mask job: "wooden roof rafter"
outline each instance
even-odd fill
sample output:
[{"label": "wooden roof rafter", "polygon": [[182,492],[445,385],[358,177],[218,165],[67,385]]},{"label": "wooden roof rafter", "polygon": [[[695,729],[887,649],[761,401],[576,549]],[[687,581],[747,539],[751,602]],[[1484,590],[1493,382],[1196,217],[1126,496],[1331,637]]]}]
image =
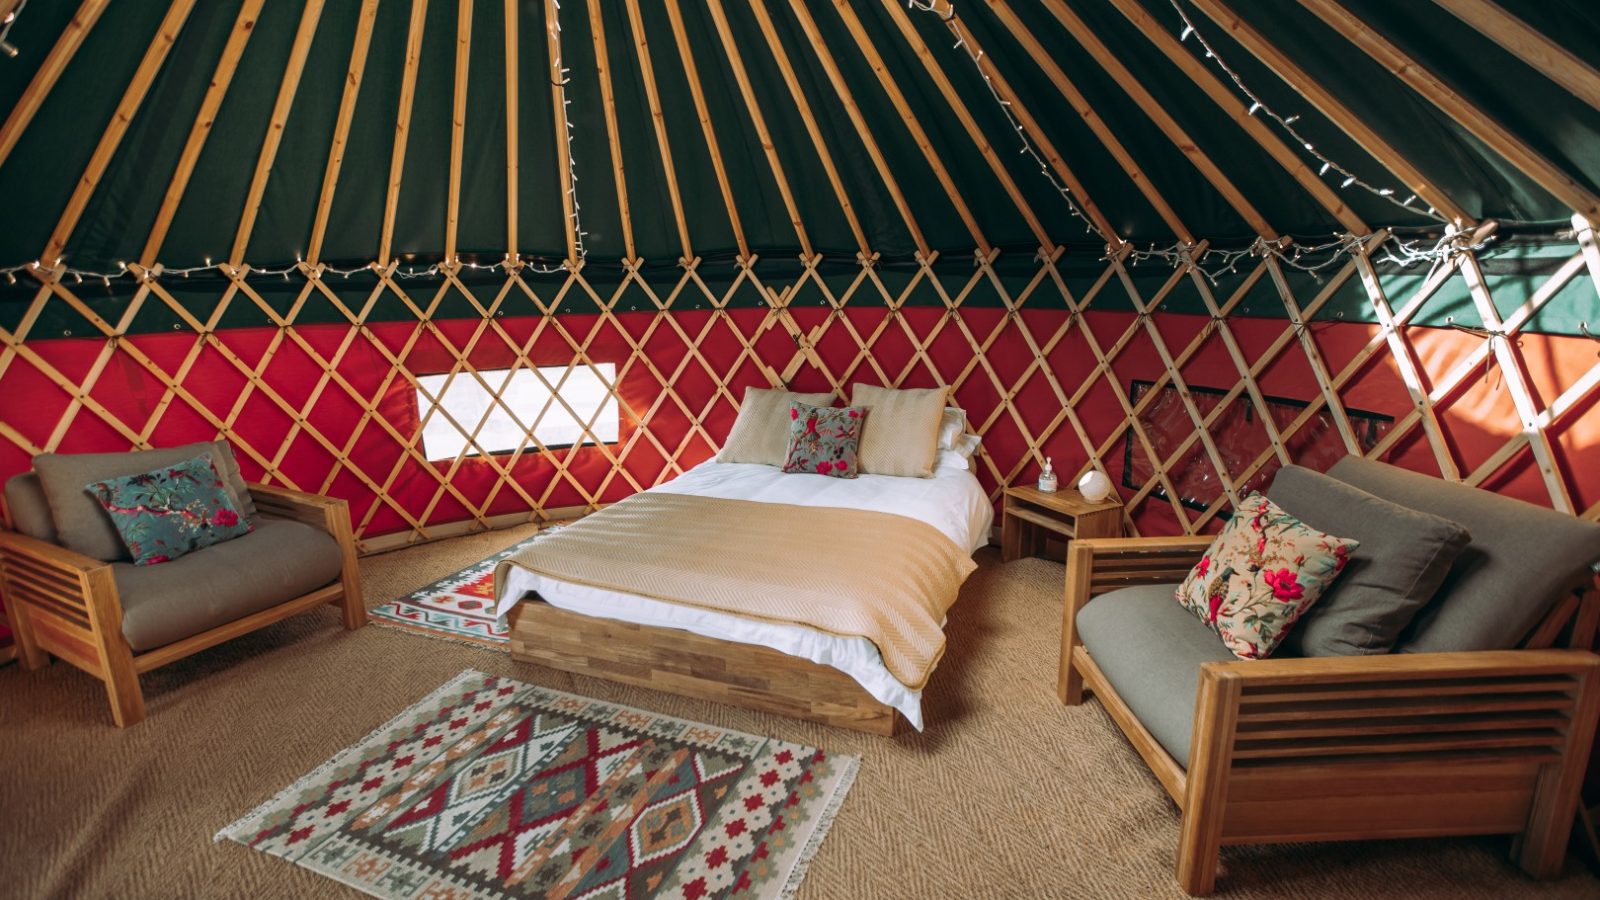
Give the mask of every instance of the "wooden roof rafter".
[{"label": "wooden roof rafter", "polygon": [[454,265],[457,259],[457,240],[459,225],[460,198],[471,54],[471,37],[474,0],[457,0],[457,31],[452,103],[452,111],[444,255],[446,261]]},{"label": "wooden roof rafter", "polygon": [[[921,258],[930,259],[933,253],[887,161],[834,57],[803,0],[789,0],[789,4],[818,60],[826,74],[865,148],[911,236]],[[751,0],[759,18],[767,21],[764,29],[770,46],[777,43],[777,37],[771,26],[763,0]]]},{"label": "wooden roof rafter", "polygon": [[0,128],[0,165],[4,162],[72,59],[108,5],[109,0],[84,0],[45,58],[40,67]]},{"label": "wooden roof rafter", "polygon": [[1276,231],[1205,152],[1155,99],[1141,82],[1099,38],[1091,28],[1062,0],[1043,0],[1045,7],[1134,102],[1219,193],[1234,211],[1264,240],[1277,241],[1279,236]]},{"label": "wooden roof rafter", "polygon": [[703,87],[694,58],[694,50],[690,45],[678,0],[665,0],[665,6],[698,119],[706,142],[715,177],[722,195],[741,261],[750,261],[753,257],[747,240],[716,133],[706,101]]},{"label": "wooden roof rafter", "polygon": [[[311,236],[306,253],[306,261],[315,266],[319,261],[347,143],[350,126],[354,115],[377,14],[379,0],[364,0],[360,12],[331,145],[329,152]],[[258,5],[260,0],[250,0]]]},{"label": "wooden roof rafter", "polygon": [[565,94],[566,72],[562,62],[561,35],[558,0],[545,0],[545,23],[548,63],[557,157],[557,174],[561,181],[560,194],[567,254],[567,266],[576,268],[580,255],[580,237],[577,230],[575,184],[572,166],[570,136]]},{"label": "wooden roof rafter", "polygon": [[[1067,201],[1079,205],[1083,214],[1112,247],[1120,245],[1123,240],[1035,118],[996,65],[992,56],[986,54],[976,36],[959,18],[950,0],[928,0],[928,8],[946,19],[976,63],[981,74],[988,79],[1051,169],[1064,182],[1073,198]],[[902,26],[902,32],[911,27],[909,16],[892,0],[885,0]],[[927,51],[926,42],[915,48],[926,66],[936,65]],[[998,166],[998,159],[991,146],[984,156]],[[948,86],[949,81],[941,69],[936,81]],[[946,97],[955,98],[953,87]],[[1000,166],[996,174],[1005,170]]]},{"label": "wooden roof rafter", "polygon": [[990,9],[1046,75],[1061,95],[1074,109],[1179,240],[1192,245],[1196,239],[1107,124],[1036,37],[1021,21],[1005,0],[986,0]]},{"label": "wooden roof rafter", "polygon": [[40,262],[47,268],[55,268],[93,193],[110,162],[194,7],[196,0],[173,0],[167,11],[68,201],[40,256]]},{"label": "wooden roof rafter", "polygon": [[1488,38],[1595,109],[1600,111],[1600,70],[1555,42],[1491,0],[1433,0],[1439,5]]},{"label": "wooden roof rafter", "polygon": [[1347,231],[1360,235],[1370,234],[1372,230],[1302,158],[1297,150],[1290,147],[1260,118],[1252,114],[1234,90],[1224,83],[1200,60],[1183,48],[1181,41],[1160,25],[1137,0],[1109,0],[1148,39],[1294,179],[1319,205]]},{"label": "wooden roof rafter", "polygon": [[1301,5],[1314,14],[1333,30],[1360,49],[1414,91],[1439,109],[1552,195],[1575,211],[1591,218],[1600,217],[1600,197],[1448,86],[1440,79],[1335,0],[1300,0]]},{"label": "wooden roof rafter", "polygon": [[504,92],[506,149],[506,262],[514,264],[520,254],[518,228],[519,134],[520,113],[519,96],[520,63],[519,58],[519,0],[504,0]]},{"label": "wooden roof rafter", "polygon": [[[993,249],[956,185],[949,171],[903,93],[888,70],[885,61],[847,0],[833,0],[833,4],[863,56],[918,146],[975,243],[979,253],[988,257]],[[1025,214],[1035,235],[1041,235],[1041,245],[1048,242],[1031,211]],[[898,12],[898,7],[890,0],[890,6]],[[791,0],[792,5],[799,6],[799,0]]]},{"label": "wooden roof rafter", "polygon": [[392,240],[397,214],[399,193],[403,179],[404,164],[426,20],[427,0],[412,0],[400,94],[396,116],[396,125],[387,183],[384,218],[379,243],[377,263],[386,267],[392,262]]},{"label": "wooden roof rafter", "polygon": [[[610,57],[605,34],[601,2],[586,3],[589,15],[591,35],[594,46],[597,73],[600,85],[604,118],[612,164],[620,219],[625,251],[625,261],[632,264],[637,258],[617,113],[617,109]],[[513,5],[517,0],[507,0],[508,6]]]},{"label": "wooden roof rafter", "polygon": [[147,269],[155,265],[167,234],[249,40],[254,33],[264,0],[245,0],[240,9],[187,138],[162,203],[138,259],[140,265]]},{"label": "wooden roof rafter", "polygon": [[[720,0],[708,0],[707,4],[717,33],[732,69],[750,119],[766,157],[803,254],[807,259],[815,254],[773,139],[761,109],[761,103],[755,92],[724,9]],[[676,9],[676,0],[669,3],[669,8]]]},{"label": "wooden roof rafter", "polygon": [[1477,221],[1362,119],[1293,60],[1247,23],[1222,0],[1188,0],[1196,7],[1227,31],[1231,37],[1266,66],[1403,183],[1420,198],[1448,219],[1465,228],[1476,228]]},{"label": "wooden roof rafter", "polygon": [[673,164],[661,100],[652,65],[646,33],[638,0],[625,0],[648,103],[654,125],[682,251],[681,264],[687,265],[695,259],[683,207],[680,189]]},{"label": "wooden roof rafter", "polygon": [[298,88],[324,6],[324,0],[307,0],[302,13],[256,165],[228,260],[235,268],[243,265],[249,242],[260,208],[271,171]]}]

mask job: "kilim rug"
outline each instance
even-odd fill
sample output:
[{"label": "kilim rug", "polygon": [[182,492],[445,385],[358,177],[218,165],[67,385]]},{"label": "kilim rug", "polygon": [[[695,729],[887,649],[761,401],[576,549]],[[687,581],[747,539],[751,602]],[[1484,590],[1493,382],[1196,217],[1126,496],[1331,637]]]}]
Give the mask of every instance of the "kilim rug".
[{"label": "kilim rug", "polygon": [[468,670],[217,835],[290,861],[375,896],[396,898],[558,897],[563,898],[775,898],[792,896],[854,779],[860,758],[659,715]]},{"label": "kilim rug", "polygon": [[385,603],[369,611],[379,624],[423,634],[503,650],[508,649],[509,628],[496,620],[494,613],[493,571],[499,561],[523,549],[541,536],[552,533],[561,526],[546,526],[537,534],[504,550],[401,598]]}]

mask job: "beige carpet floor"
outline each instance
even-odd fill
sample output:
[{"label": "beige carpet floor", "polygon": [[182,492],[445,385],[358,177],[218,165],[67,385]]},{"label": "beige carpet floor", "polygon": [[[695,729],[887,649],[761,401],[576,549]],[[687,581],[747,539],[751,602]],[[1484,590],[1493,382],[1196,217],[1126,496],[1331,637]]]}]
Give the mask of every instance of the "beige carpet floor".
[{"label": "beige carpet floor", "polygon": [[[1180,897],[1172,875],[1178,813],[1096,702],[1064,709],[1054,697],[1062,570],[1057,563],[1031,559],[1004,565],[987,549],[949,619],[950,649],[924,697],[929,730],[890,740],[515,664],[507,655],[374,626],[345,633],[332,609],[301,616],[145,676],[149,719],[128,731],[113,729],[98,682],[60,662],[32,674],[12,665],[0,670],[0,897],[333,897],[355,892],[278,859],[211,838],[215,832],[468,666],[607,700],[863,756],[862,772],[801,888],[800,898],[1017,897]],[[1218,893],[1227,897],[1600,897],[1600,882],[1575,859],[1559,882],[1533,883],[1509,863],[1504,839],[1452,839],[1225,849]],[[411,591],[528,535],[526,527],[389,553],[362,562],[368,600],[374,603]]]}]

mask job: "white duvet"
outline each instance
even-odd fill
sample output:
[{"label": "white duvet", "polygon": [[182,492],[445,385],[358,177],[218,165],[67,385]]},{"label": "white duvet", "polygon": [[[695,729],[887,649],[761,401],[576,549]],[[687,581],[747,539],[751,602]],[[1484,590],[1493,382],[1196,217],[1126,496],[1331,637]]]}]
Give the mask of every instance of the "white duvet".
[{"label": "white duvet", "polygon": [[[941,462],[931,478],[864,475],[852,480],[805,474],[785,474],[770,465],[706,462],[651,491],[773,503],[868,510],[912,517],[935,527],[970,553],[987,544],[994,510],[974,476],[954,454],[941,454]],[[841,670],[859,683],[874,698],[898,710],[919,732],[923,726],[919,691],[912,691],[890,674],[874,644],[866,638],[833,636],[805,626],[758,621],[727,613],[678,605],[637,595],[565,583],[514,566],[500,590],[496,613],[503,619],[526,592],[534,591],[553,606],[582,614],[659,627],[675,628],[714,638],[764,646]],[[825,561],[826,549],[819,547],[817,561]]]}]

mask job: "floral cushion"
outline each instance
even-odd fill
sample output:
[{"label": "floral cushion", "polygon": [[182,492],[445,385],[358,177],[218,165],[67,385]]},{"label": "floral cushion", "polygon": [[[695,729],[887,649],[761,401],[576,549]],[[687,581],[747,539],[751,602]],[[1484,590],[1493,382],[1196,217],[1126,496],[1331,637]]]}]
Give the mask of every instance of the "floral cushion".
[{"label": "floral cushion", "polygon": [[1245,660],[1269,657],[1303,613],[1318,599],[1348,563],[1348,553],[1359,545],[1357,541],[1335,537],[1312,529],[1258,493],[1250,493],[1176,592],[1176,599],[1219,634],[1232,653]]},{"label": "floral cushion", "polygon": [[250,533],[254,528],[235,506],[209,456],[202,455],[154,471],[92,483],[84,488],[101,502],[137,565],[150,565],[169,561],[188,552]]},{"label": "floral cushion", "polygon": [[845,408],[819,407],[796,401],[790,405],[790,435],[782,471],[792,473],[810,473],[852,479],[858,476],[858,456],[860,435],[868,410],[853,407]]}]

